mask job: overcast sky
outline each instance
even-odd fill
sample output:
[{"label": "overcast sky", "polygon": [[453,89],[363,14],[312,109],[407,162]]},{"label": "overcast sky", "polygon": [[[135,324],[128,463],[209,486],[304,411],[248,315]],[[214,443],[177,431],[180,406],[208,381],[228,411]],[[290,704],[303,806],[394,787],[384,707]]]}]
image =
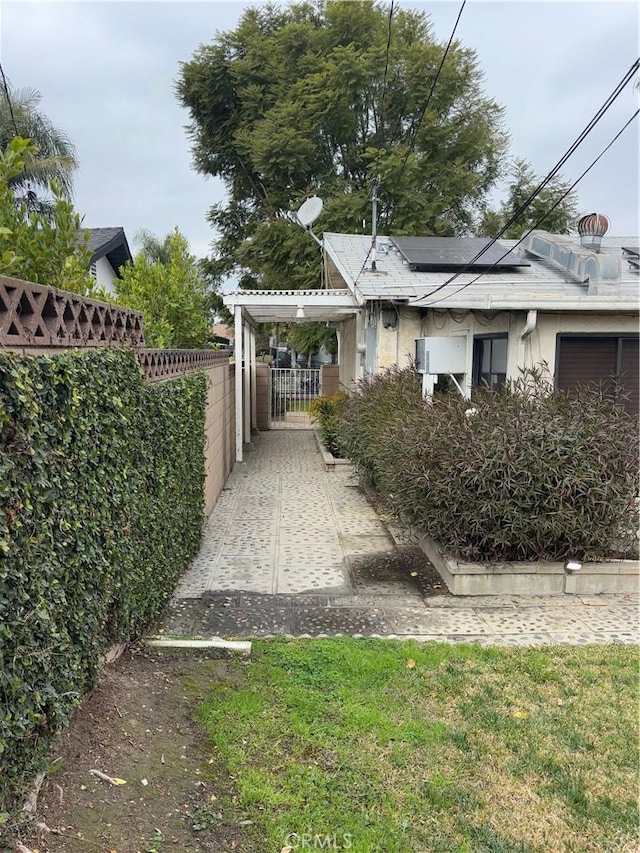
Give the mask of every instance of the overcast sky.
[{"label": "overcast sky", "polygon": [[[75,184],[75,203],[87,227],[123,226],[133,248],[135,234],[142,227],[162,237],[176,224],[189,239],[194,254],[207,255],[213,234],[204,217],[209,206],[224,196],[221,182],[194,173],[184,126],[189,118],[177,103],[173,90],[181,61],[189,60],[199,44],[211,41],[217,31],[233,29],[249,2],[2,2],[0,9],[0,55],[4,71],[14,87],[34,87],[43,94],[42,109],[77,145],[81,165]],[[479,2],[468,0],[456,35],[466,46],[475,49],[486,77],[486,92],[504,106],[514,154],[530,160],[539,175],[548,173],[624,75],[638,55],[638,5],[634,2]],[[578,187],[581,212],[601,211],[611,218],[613,235],[638,235],[638,119]],[[564,178],[575,180],[635,111],[638,90],[629,85],[563,171]],[[459,2],[418,3],[401,0],[401,7],[425,9],[431,16],[435,34],[442,41],[447,41],[459,9]]]}]

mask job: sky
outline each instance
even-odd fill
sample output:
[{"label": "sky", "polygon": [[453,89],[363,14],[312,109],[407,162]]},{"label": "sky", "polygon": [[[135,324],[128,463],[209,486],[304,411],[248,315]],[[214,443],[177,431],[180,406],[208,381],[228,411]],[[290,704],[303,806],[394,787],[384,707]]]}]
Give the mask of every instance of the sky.
[{"label": "sky", "polygon": [[[3,1],[0,5],[0,62],[12,86],[35,88],[42,93],[42,110],[75,142],[81,164],[75,180],[75,203],[87,227],[123,226],[133,250],[140,228],[162,237],[177,225],[198,257],[210,254],[214,233],[205,218],[208,208],[225,197],[222,182],[196,174],[191,165],[190,143],[184,128],[190,119],[173,94],[181,62],[188,61],[200,44],[210,43],[218,32],[234,29],[246,8],[260,3],[234,2],[43,2],[37,0]],[[634,2],[484,2],[468,0],[457,29],[457,39],[476,52],[485,76],[485,92],[505,107],[505,123],[511,135],[511,154],[529,159],[538,175],[548,174],[639,56],[638,5]],[[610,216],[613,235],[638,235],[639,193],[638,118],[578,187],[581,213],[596,211]],[[574,180],[612,139],[637,108],[639,89],[629,85],[562,171],[564,179]],[[429,12],[436,38],[447,42],[460,7],[458,2],[417,3],[400,0],[400,6]]]}]

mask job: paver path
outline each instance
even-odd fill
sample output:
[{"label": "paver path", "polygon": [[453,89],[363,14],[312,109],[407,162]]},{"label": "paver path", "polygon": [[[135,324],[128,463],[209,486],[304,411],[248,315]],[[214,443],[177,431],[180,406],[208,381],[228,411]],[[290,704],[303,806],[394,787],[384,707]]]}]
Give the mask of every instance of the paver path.
[{"label": "paver path", "polygon": [[309,636],[346,634],[508,644],[539,644],[638,641],[638,597],[630,595],[520,597],[498,596],[463,598],[451,596],[420,551],[380,518],[355,480],[343,469],[326,473],[312,431],[275,431],[258,435],[243,464],[236,465],[207,524],[201,550],[178,587],[161,627],[165,633],[193,636],[260,636],[278,634]]}]

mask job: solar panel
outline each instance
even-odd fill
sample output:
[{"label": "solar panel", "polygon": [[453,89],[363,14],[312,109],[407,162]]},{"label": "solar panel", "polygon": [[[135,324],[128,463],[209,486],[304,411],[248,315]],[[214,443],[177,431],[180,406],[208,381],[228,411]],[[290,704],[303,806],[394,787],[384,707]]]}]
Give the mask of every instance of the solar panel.
[{"label": "solar panel", "polygon": [[479,252],[492,242],[486,238],[456,237],[391,237],[394,245],[411,268],[418,271],[452,271],[459,270],[469,264],[469,270],[479,270],[493,267],[497,270],[531,266],[528,262],[499,242],[495,243],[476,260],[473,260]]}]

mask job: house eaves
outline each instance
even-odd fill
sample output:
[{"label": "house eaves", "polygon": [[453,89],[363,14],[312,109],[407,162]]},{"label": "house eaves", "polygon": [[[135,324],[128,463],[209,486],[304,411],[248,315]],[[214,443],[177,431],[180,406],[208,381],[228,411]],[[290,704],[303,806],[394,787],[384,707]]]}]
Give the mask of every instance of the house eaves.
[{"label": "house eaves", "polygon": [[104,256],[108,260],[117,275],[121,278],[120,268],[128,262],[134,261],[123,227],[84,229],[89,231],[89,248],[92,253],[90,261],[91,265]]}]

